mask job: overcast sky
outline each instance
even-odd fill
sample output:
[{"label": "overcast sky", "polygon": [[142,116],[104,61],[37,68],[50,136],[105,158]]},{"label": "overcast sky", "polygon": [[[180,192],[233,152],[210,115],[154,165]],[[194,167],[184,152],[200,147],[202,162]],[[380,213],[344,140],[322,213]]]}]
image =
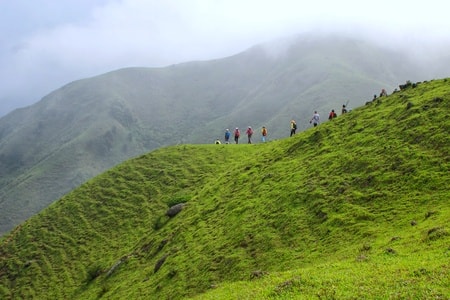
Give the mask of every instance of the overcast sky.
[{"label": "overcast sky", "polygon": [[366,36],[383,40],[387,43],[415,48],[449,42],[450,30],[449,5],[446,0],[409,1],[383,0],[371,1],[349,0],[165,0],[0,0],[0,117],[15,108],[29,105],[40,100],[43,96],[69,82],[129,66],[158,67],[193,60],[204,60],[224,57],[243,51],[256,44],[279,38],[317,30],[328,31],[340,31],[350,34],[364,32]]}]

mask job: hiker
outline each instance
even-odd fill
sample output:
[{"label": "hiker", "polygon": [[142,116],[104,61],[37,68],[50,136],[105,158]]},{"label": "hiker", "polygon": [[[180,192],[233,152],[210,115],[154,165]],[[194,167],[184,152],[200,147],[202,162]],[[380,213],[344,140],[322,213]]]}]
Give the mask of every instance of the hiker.
[{"label": "hiker", "polygon": [[291,120],[290,129],[290,137],[292,137],[292,135],[295,135],[297,127],[295,120]]},{"label": "hiker", "polygon": [[216,139],[215,144],[221,144],[220,140],[218,139]]},{"label": "hiker", "polygon": [[229,139],[231,135],[231,133],[229,129],[226,129],[225,132],[225,139],[224,137],[225,141],[225,144],[229,144]]},{"label": "hiker", "polygon": [[329,115],[329,118],[327,119],[331,120],[332,120],[332,119],[337,117],[337,115],[334,110],[335,109],[332,109]]},{"label": "hiker", "polygon": [[382,89],[380,95],[380,97],[387,96],[387,93],[385,89]]},{"label": "hiker", "polygon": [[266,137],[268,132],[267,131],[266,127],[264,126],[263,126],[261,131],[261,135],[262,135],[261,139],[263,143],[266,142]]},{"label": "hiker", "polygon": [[311,120],[310,119],[310,123],[313,123],[313,126],[316,127],[319,123],[320,117],[317,111],[315,111]]},{"label": "hiker", "polygon": [[234,132],[234,139],[236,144],[238,144],[238,141],[240,136],[240,132],[238,128],[237,126]]},{"label": "hiker", "polygon": [[248,144],[251,144],[252,143],[251,140],[253,133],[253,131],[251,127],[249,125],[246,131],[246,133],[248,137]]},{"label": "hiker", "polygon": [[343,103],[342,110],[342,114],[348,113],[347,112],[346,105],[344,104]]}]

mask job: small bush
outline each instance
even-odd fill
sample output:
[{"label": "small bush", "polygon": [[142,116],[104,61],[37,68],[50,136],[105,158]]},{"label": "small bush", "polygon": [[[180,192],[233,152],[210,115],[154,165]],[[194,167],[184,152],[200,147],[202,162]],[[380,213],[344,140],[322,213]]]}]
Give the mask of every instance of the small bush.
[{"label": "small bush", "polygon": [[443,227],[435,227],[429,230],[428,229],[427,235],[425,239],[426,240],[430,241],[434,241],[446,236],[450,235],[449,234]]},{"label": "small bush", "polygon": [[181,203],[185,203],[189,201],[192,197],[191,195],[187,194],[183,194],[181,195],[177,195],[168,200],[167,204],[169,208],[173,206]]}]

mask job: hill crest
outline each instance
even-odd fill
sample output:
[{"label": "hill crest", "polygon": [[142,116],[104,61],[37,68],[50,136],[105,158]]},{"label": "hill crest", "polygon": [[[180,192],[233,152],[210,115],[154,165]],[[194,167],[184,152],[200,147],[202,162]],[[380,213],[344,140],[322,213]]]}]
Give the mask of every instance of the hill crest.
[{"label": "hill crest", "polygon": [[[181,145],[160,149],[123,163],[92,179],[26,222],[4,238],[0,246],[0,292],[3,297],[45,297],[90,299],[103,297],[119,299],[123,297],[165,299],[197,296],[206,299],[226,299],[240,297],[273,298],[331,297],[344,298],[360,297],[373,298],[405,297],[414,298],[446,298],[449,294],[448,243],[450,239],[448,224],[450,213],[448,202],[450,123],[447,117],[450,106],[450,89],[447,78],[420,84],[376,101],[293,137],[258,145]],[[166,217],[167,208],[178,203],[186,203],[185,207],[176,217]]]},{"label": "hill crest", "polygon": [[[190,143],[211,143],[222,136],[225,128],[268,127],[270,140],[288,136],[290,119],[297,119],[300,131],[309,128],[308,120],[313,111],[317,110],[323,115],[349,101],[351,107],[358,107],[382,88],[393,89],[393,83],[426,78],[424,69],[417,66],[401,53],[395,53],[365,42],[341,37],[320,37],[300,36],[286,42],[260,45],[234,56],[210,61],[193,62],[161,68],[129,68],[70,83],[44,97],[39,103],[16,111],[0,119],[0,234],[4,233],[90,178],[125,160],[163,146]],[[276,55],[270,55],[273,45],[284,48]]]}]

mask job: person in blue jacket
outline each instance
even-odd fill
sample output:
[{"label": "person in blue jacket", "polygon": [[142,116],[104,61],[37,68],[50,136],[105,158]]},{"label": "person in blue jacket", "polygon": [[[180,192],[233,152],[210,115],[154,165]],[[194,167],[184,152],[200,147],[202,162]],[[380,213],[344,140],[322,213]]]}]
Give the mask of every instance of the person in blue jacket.
[{"label": "person in blue jacket", "polygon": [[225,144],[229,144],[229,140],[231,135],[231,133],[229,129],[226,129],[225,131],[225,135],[224,140],[225,138]]}]

